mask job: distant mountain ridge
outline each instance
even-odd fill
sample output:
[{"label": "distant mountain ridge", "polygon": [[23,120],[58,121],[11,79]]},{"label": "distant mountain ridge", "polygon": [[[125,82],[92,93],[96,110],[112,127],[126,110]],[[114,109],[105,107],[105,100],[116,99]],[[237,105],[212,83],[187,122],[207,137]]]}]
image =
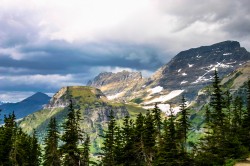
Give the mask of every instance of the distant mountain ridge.
[{"label": "distant mountain ridge", "polygon": [[4,102],[0,101],[0,105],[4,104]]},{"label": "distant mountain ridge", "polygon": [[51,97],[43,93],[39,92],[37,92],[31,96],[19,102],[15,103],[5,103],[1,105],[0,106],[1,111],[2,109],[1,116],[2,118],[5,113],[7,115],[13,112],[14,110],[17,119],[22,118],[30,114],[43,108],[44,105],[48,103]]}]

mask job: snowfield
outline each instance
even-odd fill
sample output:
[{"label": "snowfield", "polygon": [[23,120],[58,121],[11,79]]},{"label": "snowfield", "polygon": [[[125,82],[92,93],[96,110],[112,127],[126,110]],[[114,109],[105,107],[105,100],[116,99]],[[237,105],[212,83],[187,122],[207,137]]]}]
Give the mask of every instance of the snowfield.
[{"label": "snowfield", "polygon": [[187,83],[189,82],[187,81],[185,81],[185,80],[181,82],[180,85]]},{"label": "snowfield", "polygon": [[[170,115],[170,105],[168,104],[158,104],[157,107],[158,105],[159,109],[167,115]],[[172,107],[173,115],[176,115],[179,111],[180,113],[180,107]],[[149,105],[151,106],[143,106],[144,109],[153,109],[154,107],[154,105]]]},{"label": "snowfield", "polygon": [[233,53],[225,53],[222,55],[231,55]]},{"label": "snowfield", "polygon": [[157,86],[151,89],[147,90],[147,92],[151,92],[151,94],[153,94],[161,92],[163,89],[163,87],[159,86]]},{"label": "snowfield", "polygon": [[114,95],[108,96],[107,95],[108,100],[112,100],[118,98],[120,96],[122,96],[120,95],[124,92],[121,92]]},{"label": "snowfield", "polygon": [[234,66],[227,64],[225,64],[217,62],[218,63],[214,65],[212,64],[206,67],[202,67],[201,69],[205,69],[207,71],[201,76],[199,76],[197,80],[191,83],[192,84],[194,84],[202,82],[206,82],[213,79],[214,78],[210,76],[210,78],[205,78],[206,75],[211,72],[214,72],[216,68],[218,70],[220,68],[229,68]]},{"label": "snowfield", "polygon": [[147,105],[148,104],[159,102],[164,102],[169,100],[181,94],[184,90],[175,90],[173,91],[172,91],[168,94],[167,95],[163,95],[150,101],[144,103]]}]

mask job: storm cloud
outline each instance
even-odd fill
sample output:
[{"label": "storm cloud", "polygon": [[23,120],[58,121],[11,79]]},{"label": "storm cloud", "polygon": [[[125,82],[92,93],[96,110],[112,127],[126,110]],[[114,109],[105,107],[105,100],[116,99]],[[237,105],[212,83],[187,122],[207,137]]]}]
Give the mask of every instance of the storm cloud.
[{"label": "storm cloud", "polygon": [[10,100],[12,94],[20,93],[14,100],[19,100],[33,92],[41,91],[47,93],[53,93],[63,86],[72,85],[83,85],[101,72],[110,71],[116,72],[121,70],[140,71],[147,77],[167,62],[180,51],[203,45],[207,45],[226,40],[237,40],[250,51],[250,2],[246,0],[224,0],[220,1],[216,0],[201,1],[195,0],[173,0],[107,0],[103,1],[93,0],[75,0],[71,1],[63,0],[43,0],[31,1],[14,0],[0,2],[0,100]]}]

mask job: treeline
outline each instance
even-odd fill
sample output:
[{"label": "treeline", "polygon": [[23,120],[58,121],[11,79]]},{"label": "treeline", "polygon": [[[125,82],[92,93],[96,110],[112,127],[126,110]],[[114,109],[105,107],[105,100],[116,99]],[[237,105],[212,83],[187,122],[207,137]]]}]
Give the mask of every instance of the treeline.
[{"label": "treeline", "polygon": [[[57,122],[55,118],[51,118],[48,126],[47,135],[44,141],[44,150],[42,151],[40,146],[36,137],[36,132],[34,131],[32,136],[25,134],[17,125],[14,113],[4,118],[4,125],[0,127],[0,166],[41,166],[39,165],[48,166],[59,166],[63,165],[68,166],[89,166],[89,151],[90,141],[89,136],[80,129],[80,110],[75,111],[71,100],[69,107],[69,111],[66,120],[63,125],[63,132],[59,134]],[[61,146],[59,146],[59,141],[61,141]]]},{"label": "treeline", "polygon": [[206,108],[204,131],[204,135],[201,140],[194,144],[187,143],[188,133],[191,127],[189,115],[189,111],[186,106],[184,96],[180,106],[180,111],[177,116],[173,116],[173,112],[170,107],[170,117],[162,119],[161,112],[157,106],[145,115],[139,114],[134,122],[127,117],[123,120],[123,125],[119,126],[111,112],[111,119],[108,125],[108,129],[105,134],[104,139],[102,158],[102,164],[105,166],[176,166],[185,166],[194,165],[196,166],[233,165],[237,159],[244,159],[249,155],[250,145],[250,81],[248,81],[248,85],[247,106],[244,108],[241,98],[237,97],[233,99],[229,92],[223,92],[219,84],[219,79],[215,70],[215,72],[211,98],[211,102],[207,104]]}]

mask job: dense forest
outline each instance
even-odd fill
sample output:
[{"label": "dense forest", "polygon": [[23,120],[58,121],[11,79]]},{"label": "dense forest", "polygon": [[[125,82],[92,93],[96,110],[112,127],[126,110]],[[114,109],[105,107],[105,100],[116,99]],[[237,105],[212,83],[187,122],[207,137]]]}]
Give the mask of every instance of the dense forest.
[{"label": "dense forest", "polygon": [[200,166],[227,165],[233,165],[235,161],[246,158],[249,154],[250,148],[250,80],[248,83],[247,101],[245,102],[239,97],[232,97],[229,91],[223,91],[216,71],[215,71],[210,102],[202,108],[206,110],[204,130],[202,138],[196,142],[189,142],[188,137],[191,127],[189,109],[186,105],[185,97],[183,95],[180,106],[180,111],[175,117],[170,106],[170,116],[166,117],[162,115],[161,111],[156,104],[154,109],[150,110],[145,114],[138,114],[134,121],[128,117],[124,118],[122,125],[118,124],[111,110],[107,129],[102,136],[104,140],[101,153],[98,155],[99,160],[95,162],[91,160],[90,148],[90,139],[87,133],[80,129],[80,112],[74,109],[72,102],[70,102],[67,120],[62,124],[63,132],[59,133],[56,119],[52,118],[47,128],[47,134],[43,145],[39,145],[35,130],[31,136],[24,133],[17,125],[14,113],[4,117],[4,123],[0,128],[0,166],[24,165],[31,166],[41,165],[48,166],[58,166],[62,165],[69,166],[86,166],[91,165],[114,166]]}]

